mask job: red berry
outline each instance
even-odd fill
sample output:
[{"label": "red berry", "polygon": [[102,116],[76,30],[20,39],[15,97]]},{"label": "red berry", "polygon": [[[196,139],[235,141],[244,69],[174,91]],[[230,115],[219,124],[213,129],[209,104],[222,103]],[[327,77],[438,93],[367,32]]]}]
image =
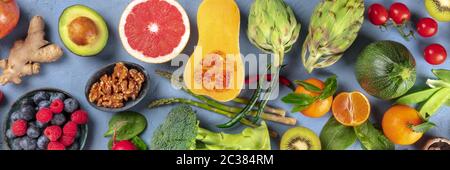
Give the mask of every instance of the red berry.
[{"label": "red berry", "polygon": [[120,141],[114,144],[112,148],[112,150],[137,150],[136,146],[131,142],[127,140],[122,140],[124,141]]},{"label": "red berry", "polygon": [[12,127],[12,131],[14,135],[14,136],[19,137],[24,136],[26,134],[28,126],[26,121],[21,119],[19,120],[17,120],[13,122]]},{"label": "red berry", "polygon": [[47,150],[65,150],[65,147],[62,143],[58,142],[49,142],[49,144],[47,146]]},{"label": "red berry", "polygon": [[53,114],[51,110],[47,108],[43,108],[39,110],[36,115],[36,120],[42,123],[47,123],[52,120],[53,116]]},{"label": "red berry", "polygon": [[66,123],[63,128],[63,134],[64,136],[68,136],[75,137],[77,133],[78,129],[77,126],[79,126],[75,123],[71,121],[70,121]]},{"label": "red berry", "polygon": [[50,106],[50,109],[53,113],[58,114],[62,112],[64,108],[64,102],[62,100],[58,99],[57,99],[53,101]]},{"label": "red berry", "polygon": [[416,26],[417,28],[417,32],[423,37],[430,37],[436,34],[438,30],[438,24],[434,19],[430,18],[424,18],[420,19]]},{"label": "red berry", "polygon": [[63,135],[60,140],[61,141],[59,142],[65,146],[70,146],[74,143],[75,137],[71,136],[65,136]]},{"label": "red berry", "polygon": [[75,111],[71,116],[71,119],[74,123],[82,125],[82,124],[86,124],[88,121],[88,115],[86,111],[82,110],[77,110],[79,111]]},{"label": "red berry", "polygon": [[55,125],[47,127],[44,131],[44,135],[48,137],[50,141],[54,142],[55,141],[56,141],[61,137],[62,133],[62,131],[60,127]]}]

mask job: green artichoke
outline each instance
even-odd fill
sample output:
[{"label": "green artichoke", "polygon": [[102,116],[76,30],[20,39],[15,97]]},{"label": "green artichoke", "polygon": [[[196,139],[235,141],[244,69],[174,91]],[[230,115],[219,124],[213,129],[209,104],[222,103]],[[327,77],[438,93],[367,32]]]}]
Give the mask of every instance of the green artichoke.
[{"label": "green artichoke", "polygon": [[324,68],[332,65],[338,61],[355,40],[364,20],[364,0],[323,0],[315,9],[312,15],[309,27],[309,33],[303,45],[302,56],[303,63],[308,72],[310,73],[316,68]]},{"label": "green artichoke", "polygon": [[255,0],[251,7],[248,22],[248,27],[247,34],[251,43],[263,51],[269,53],[273,53],[279,57],[278,64],[275,64],[275,67],[283,62],[284,53],[290,51],[294,43],[295,43],[299,36],[301,26],[297,21],[294,13],[290,7],[282,0]]}]

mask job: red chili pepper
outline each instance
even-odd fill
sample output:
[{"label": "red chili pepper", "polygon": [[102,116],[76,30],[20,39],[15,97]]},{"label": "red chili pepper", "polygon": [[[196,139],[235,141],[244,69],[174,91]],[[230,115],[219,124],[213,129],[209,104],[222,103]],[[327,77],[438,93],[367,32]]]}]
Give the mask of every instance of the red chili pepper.
[{"label": "red chili pepper", "polygon": [[[291,81],[285,77],[283,76],[279,76],[279,83],[285,86],[290,88],[291,90],[295,91],[296,88],[295,87]],[[245,84],[250,84],[254,83],[259,80],[259,76],[253,75],[254,76],[250,76],[245,79]],[[272,75],[270,74],[266,74],[266,79],[267,81],[271,81],[272,77]]]}]

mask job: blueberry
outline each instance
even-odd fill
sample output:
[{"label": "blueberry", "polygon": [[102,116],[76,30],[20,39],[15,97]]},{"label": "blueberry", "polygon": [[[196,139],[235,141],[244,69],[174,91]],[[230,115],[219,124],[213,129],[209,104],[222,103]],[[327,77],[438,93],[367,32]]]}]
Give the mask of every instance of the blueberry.
[{"label": "blueberry", "polygon": [[49,94],[48,93],[43,91],[41,91],[37,92],[33,97],[33,100],[35,104],[39,104],[41,101],[45,100],[49,100],[50,98]]},{"label": "blueberry", "polygon": [[43,108],[49,108],[49,107],[51,104],[51,102],[47,100],[42,100],[44,101],[39,102],[38,106],[38,110],[42,109]]},{"label": "blueberry", "polygon": [[39,137],[41,132],[40,131],[38,127],[34,126],[29,126],[27,130],[27,136],[29,136],[31,138],[37,138]]},{"label": "blueberry", "polygon": [[69,99],[64,100],[64,107],[65,105],[64,111],[68,113],[72,113],[78,109],[79,105],[78,101],[72,98],[67,98]]},{"label": "blueberry", "polygon": [[21,147],[25,150],[35,150],[37,146],[37,142],[36,139],[33,139],[27,136],[26,136],[22,138],[21,137],[20,143],[19,143]]},{"label": "blueberry", "polygon": [[12,113],[10,119],[11,117],[11,121],[13,122],[22,118],[21,117],[22,115],[18,112],[20,111],[16,111]]},{"label": "blueberry", "polygon": [[56,114],[54,115],[52,121],[51,119],[51,124],[54,125],[62,126],[66,121],[66,116],[65,118],[64,114],[60,113],[62,114]]},{"label": "blueberry", "polygon": [[30,106],[34,107],[35,105],[35,104],[32,98],[24,98],[26,99],[22,99],[20,102],[20,107],[29,106]]},{"label": "blueberry", "polygon": [[43,129],[47,127],[48,123],[42,123],[38,121],[37,120],[35,124],[37,125],[35,126],[41,129]]},{"label": "blueberry", "polygon": [[35,117],[35,115],[36,111],[34,107],[30,106],[25,106],[21,108],[20,109],[19,113],[21,113],[21,119],[23,119],[27,121],[29,121]]},{"label": "blueberry", "polygon": [[21,138],[17,138],[13,140],[11,144],[11,149],[14,150],[22,150],[22,147],[20,145]]},{"label": "blueberry", "polygon": [[43,150],[47,149],[47,146],[50,141],[45,135],[43,135],[39,137],[37,141],[37,145],[39,149],[43,149]]},{"label": "blueberry", "polygon": [[79,146],[78,142],[74,142],[72,145],[67,148],[67,150],[79,150]]},{"label": "blueberry", "polygon": [[50,101],[52,102],[57,99],[61,99],[59,100],[64,101],[66,97],[63,93],[55,92],[56,93],[51,93],[50,96]]},{"label": "blueberry", "polygon": [[8,129],[6,133],[6,137],[9,139],[13,139],[17,137],[13,134],[13,133],[11,129]]}]

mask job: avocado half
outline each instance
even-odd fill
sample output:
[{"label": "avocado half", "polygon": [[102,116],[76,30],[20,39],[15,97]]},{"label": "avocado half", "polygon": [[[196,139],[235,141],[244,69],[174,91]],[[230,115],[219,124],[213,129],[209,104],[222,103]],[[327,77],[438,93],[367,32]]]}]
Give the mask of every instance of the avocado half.
[{"label": "avocado half", "polygon": [[102,16],[92,9],[86,6],[82,5],[76,5],[68,7],[64,10],[59,19],[59,31],[60,37],[63,42],[68,49],[74,53],[80,56],[91,56],[95,55],[99,53],[103,50],[107,43],[109,34],[107,26]]}]

